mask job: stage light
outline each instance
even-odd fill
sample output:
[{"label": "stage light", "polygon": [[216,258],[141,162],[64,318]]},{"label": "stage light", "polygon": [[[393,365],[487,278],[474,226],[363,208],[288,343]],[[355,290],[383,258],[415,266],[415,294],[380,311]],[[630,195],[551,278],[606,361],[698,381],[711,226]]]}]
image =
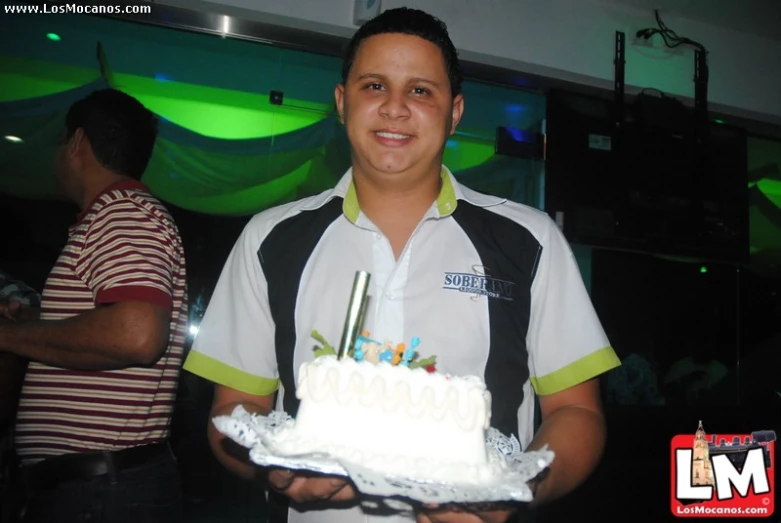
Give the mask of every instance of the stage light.
[{"label": "stage light", "polygon": [[56,42],[57,42],[61,41],[61,37],[58,34],[54,33],[49,33],[45,36],[50,40]]}]

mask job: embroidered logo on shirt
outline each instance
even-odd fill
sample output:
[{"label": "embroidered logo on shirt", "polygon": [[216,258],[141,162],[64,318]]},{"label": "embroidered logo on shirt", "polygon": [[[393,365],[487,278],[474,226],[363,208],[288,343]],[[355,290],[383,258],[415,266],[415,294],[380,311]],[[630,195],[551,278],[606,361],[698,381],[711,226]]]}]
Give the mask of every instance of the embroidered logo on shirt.
[{"label": "embroidered logo on shirt", "polygon": [[472,294],[476,298],[481,296],[512,301],[514,282],[491,277],[488,268],[481,266],[473,266],[473,273],[451,272],[445,272],[443,289],[454,290],[465,293]]}]

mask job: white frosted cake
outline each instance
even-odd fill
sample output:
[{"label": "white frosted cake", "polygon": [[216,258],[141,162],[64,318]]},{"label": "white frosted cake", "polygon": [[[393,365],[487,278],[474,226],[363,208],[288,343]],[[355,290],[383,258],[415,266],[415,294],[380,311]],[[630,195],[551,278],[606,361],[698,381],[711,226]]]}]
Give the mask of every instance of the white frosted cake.
[{"label": "white frosted cake", "polygon": [[398,358],[382,361],[349,357],[340,360],[333,354],[322,355],[300,366],[296,392],[300,405],[293,425],[271,443],[277,452],[288,455],[321,452],[393,474],[423,473],[432,480],[455,481],[453,474],[489,475],[485,433],[490,426],[491,396],[482,379],[473,376],[455,377],[434,371],[433,365],[417,366],[399,363],[401,352]]}]

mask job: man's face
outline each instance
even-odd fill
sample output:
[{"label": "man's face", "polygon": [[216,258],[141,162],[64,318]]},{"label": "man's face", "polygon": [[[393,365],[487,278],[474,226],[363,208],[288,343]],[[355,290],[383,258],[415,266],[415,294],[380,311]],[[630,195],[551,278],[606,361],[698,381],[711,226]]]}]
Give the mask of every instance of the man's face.
[{"label": "man's face", "polygon": [[443,148],[448,137],[454,133],[463,111],[462,96],[452,97],[444,57],[438,46],[424,39],[406,34],[389,33],[373,36],[361,42],[345,85],[338,85],[335,93],[338,110],[346,128],[353,152],[353,166],[367,176],[396,176],[408,173],[427,173],[434,168],[439,173]]}]

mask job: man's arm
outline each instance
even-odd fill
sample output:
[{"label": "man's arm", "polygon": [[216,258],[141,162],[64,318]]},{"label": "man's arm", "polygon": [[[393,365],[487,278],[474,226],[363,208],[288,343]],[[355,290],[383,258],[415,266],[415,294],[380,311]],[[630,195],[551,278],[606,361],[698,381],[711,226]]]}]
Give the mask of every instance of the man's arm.
[{"label": "man's arm", "polygon": [[537,506],[561,497],[572,491],[587,479],[599,462],[605,447],[606,433],[605,422],[600,400],[598,379],[596,378],[552,394],[539,396],[542,422],[527,450],[536,450],[547,444],[555,454],[555,458],[548,471],[538,485],[533,505]]},{"label": "man's arm", "polygon": [[129,301],[100,306],[90,311],[62,320],[41,320],[0,325],[0,350],[12,353],[22,357],[56,367],[80,370],[109,370],[138,365],[150,365],[157,361],[168,345],[170,322],[170,311],[152,303]]},{"label": "man's arm", "polygon": [[314,476],[284,469],[265,469],[251,463],[248,458],[247,450],[241,448],[217,430],[210,419],[216,416],[229,414],[239,405],[249,412],[265,415],[273,409],[273,395],[259,396],[246,393],[217,384],[215,387],[214,398],[207,431],[208,441],[216,457],[226,468],[244,479],[260,479],[266,481],[271,488],[287,496],[296,503],[351,500],[356,496],[356,492],[345,478],[329,476]]}]

